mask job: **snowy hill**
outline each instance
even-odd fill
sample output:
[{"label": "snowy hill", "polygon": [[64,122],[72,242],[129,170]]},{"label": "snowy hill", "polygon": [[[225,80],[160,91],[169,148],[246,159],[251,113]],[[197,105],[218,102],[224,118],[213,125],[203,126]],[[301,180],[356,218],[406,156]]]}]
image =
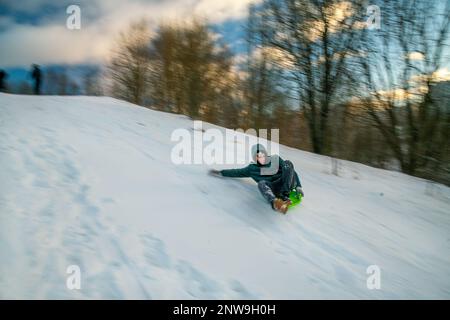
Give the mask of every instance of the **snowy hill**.
[{"label": "snowy hill", "polygon": [[[281,157],[292,161],[300,174],[306,195],[303,203],[284,216],[272,211],[259,193],[254,182],[247,179],[219,179],[205,175],[209,167],[201,165],[177,166],[169,160],[174,143],[170,141],[171,133],[178,128],[192,129],[192,121],[182,116],[153,111],[111,98],[0,95],[0,298],[35,298],[242,299],[290,299],[313,298],[363,299],[450,298],[450,188],[395,172],[381,170],[340,160],[339,176],[332,175],[330,158],[280,146]],[[68,265],[79,265],[81,272],[81,290],[69,290],[66,286]],[[369,290],[366,285],[367,267],[376,264],[381,270],[381,289]]]}]

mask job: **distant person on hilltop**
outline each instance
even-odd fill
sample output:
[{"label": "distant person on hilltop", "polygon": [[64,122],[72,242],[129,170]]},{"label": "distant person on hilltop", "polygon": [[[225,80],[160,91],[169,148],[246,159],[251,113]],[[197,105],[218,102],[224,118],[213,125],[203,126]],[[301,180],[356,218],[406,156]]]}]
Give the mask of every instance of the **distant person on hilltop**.
[{"label": "distant person on hilltop", "polygon": [[39,95],[40,95],[41,85],[42,76],[41,71],[38,65],[34,64],[32,66],[31,76],[34,80],[35,81],[34,86],[34,94]]},{"label": "distant person on hilltop", "polygon": [[5,81],[8,76],[8,75],[4,70],[0,70],[0,92],[6,92],[7,87],[6,86],[6,81]]}]

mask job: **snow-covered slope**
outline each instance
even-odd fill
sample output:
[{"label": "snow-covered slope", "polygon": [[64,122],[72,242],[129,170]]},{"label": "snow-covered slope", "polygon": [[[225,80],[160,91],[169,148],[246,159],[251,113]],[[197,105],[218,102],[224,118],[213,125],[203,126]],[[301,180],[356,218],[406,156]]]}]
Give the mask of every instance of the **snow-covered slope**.
[{"label": "snow-covered slope", "polygon": [[[275,213],[264,201],[252,180],[218,179],[206,175],[208,167],[200,165],[178,166],[169,161],[172,148],[171,133],[178,128],[192,129],[193,123],[186,117],[153,111],[110,98],[76,97],[38,97],[0,94],[0,298],[93,298],[214,299],[383,298],[450,298],[450,188],[398,173],[381,170],[340,160],[339,176],[331,175],[331,162],[329,158],[281,146],[281,156],[292,161],[300,173],[306,195],[303,203],[285,216]],[[81,290],[69,290],[66,286],[68,265],[79,265],[81,272]],[[381,290],[368,290],[366,268],[376,264],[381,270]]]}]

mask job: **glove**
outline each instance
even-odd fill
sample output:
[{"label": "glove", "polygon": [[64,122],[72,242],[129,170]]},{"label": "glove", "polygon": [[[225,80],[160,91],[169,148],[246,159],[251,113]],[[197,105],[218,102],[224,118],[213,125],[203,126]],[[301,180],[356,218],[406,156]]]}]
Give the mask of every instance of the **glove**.
[{"label": "glove", "polygon": [[211,171],[210,169],[208,173],[210,176],[221,177],[222,177],[222,175],[220,170],[211,169]]},{"label": "glove", "polygon": [[304,197],[304,193],[301,187],[297,186],[299,187],[296,187],[296,192],[302,196],[303,197]]}]

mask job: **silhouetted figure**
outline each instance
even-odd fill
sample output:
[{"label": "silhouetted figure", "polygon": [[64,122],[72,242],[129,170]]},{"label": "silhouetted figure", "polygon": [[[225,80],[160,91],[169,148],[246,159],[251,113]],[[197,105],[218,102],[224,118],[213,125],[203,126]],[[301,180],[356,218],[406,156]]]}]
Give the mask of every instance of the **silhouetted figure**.
[{"label": "silhouetted figure", "polygon": [[33,64],[32,68],[32,72],[31,75],[35,82],[34,87],[34,94],[38,95],[40,94],[41,82],[42,76],[41,71],[38,65],[34,64]]},{"label": "silhouetted figure", "polygon": [[8,76],[8,75],[4,70],[0,70],[0,92],[6,92],[6,79]]}]

